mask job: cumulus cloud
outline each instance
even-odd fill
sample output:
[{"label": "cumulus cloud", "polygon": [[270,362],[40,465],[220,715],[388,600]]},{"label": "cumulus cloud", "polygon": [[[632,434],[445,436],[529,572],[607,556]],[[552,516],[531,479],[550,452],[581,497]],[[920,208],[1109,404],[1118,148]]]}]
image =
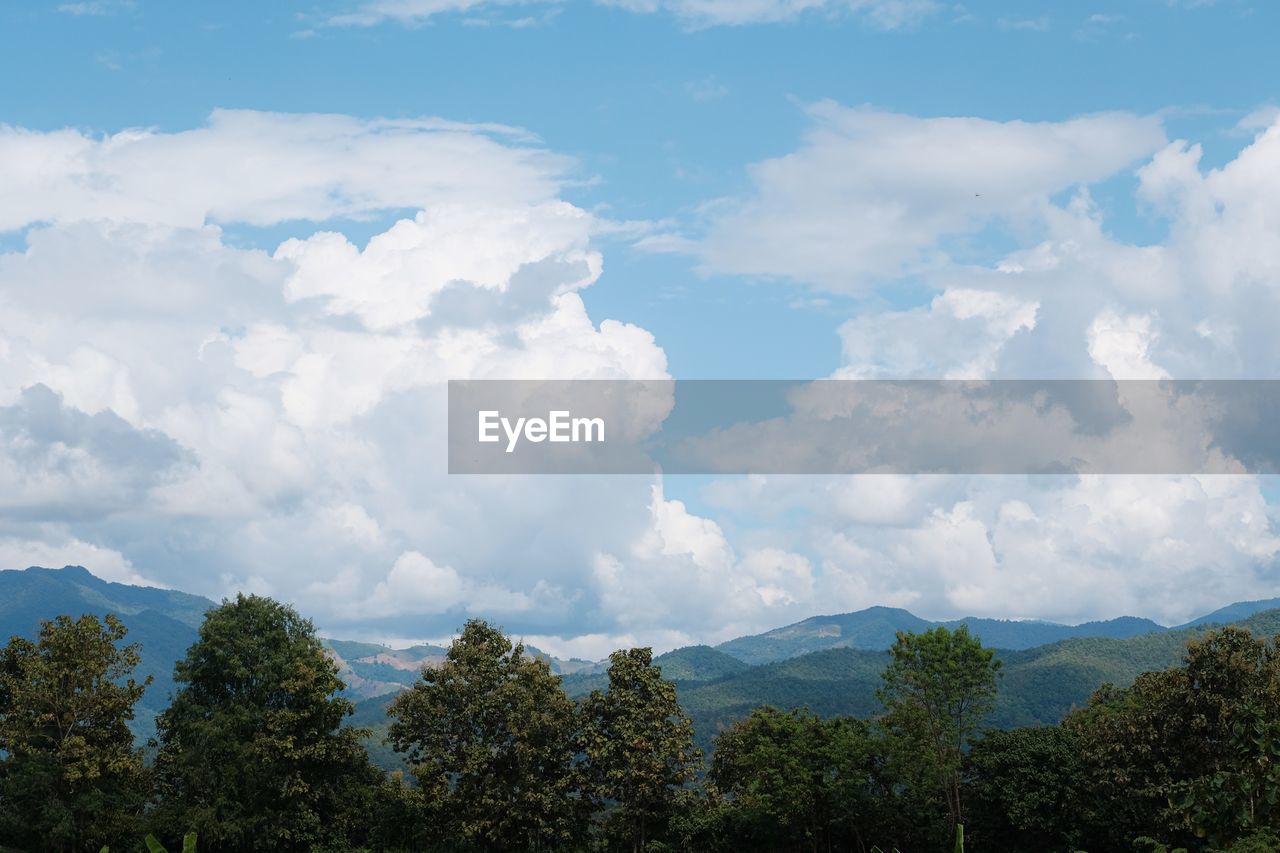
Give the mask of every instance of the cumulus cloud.
[{"label": "cumulus cloud", "polygon": [[562,201],[537,205],[504,209],[457,205],[436,205],[374,237],[362,251],[338,232],[322,232],[304,240],[290,239],[278,247],[274,257],[292,262],[295,267],[286,284],[286,296],[291,302],[315,297],[324,300],[327,313],[356,316],[370,329],[385,330],[420,320],[429,314],[432,301],[452,282],[461,281],[482,290],[505,292],[520,269],[547,261],[581,268],[579,279],[555,282],[560,290],[571,291],[595,281],[601,271],[601,255],[587,248],[592,222],[585,212]]},{"label": "cumulus cloud", "polygon": [[[20,231],[21,247],[0,254],[0,564],[80,563],[118,580],[139,577],[212,596],[247,588],[289,597],[335,634],[440,638],[469,613],[491,616],[539,646],[594,655],[619,642],[683,643],[721,639],[826,611],[894,603],[926,613],[1089,618],[1127,612],[1175,620],[1273,584],[1277,541],[1258,482],[1247,478],[746,478],[712,485],[713,519],[666,495],[660,478],[450,478],[445,472],[445,381],[450,378],[666,378],[661,342],[633,323],[590,316],[580,292],[606,273],[598,235],[609,226],[563,198],[575,166],[521,131],[499,126],[227,111],[184,133],[0,130],[0,228]],[[869,300],[842,326],[840,375],[993,377],[1260,376],[1280,360],[1271,319],[1277,315],[1280,132],[1259,113],[1237,158],[1207,170],[1194,143],[1167,143],[1157,120],[1120,114],[1038,123],[919,118],[822,104],[812,108],[813,129],[797,152],[756,166],[752,193],[708,207],[708,233],[674,242],[711,270],[784,279],[820,289],[881,296],[905,275],[930,292],[919,304]],[[1168,223],[1168,234],[1146,246],[1114,237],[1086,186],[1137,167],[1140,204]],[[983,233],[1006,222],[1015,248],[984,249]],[[230,227],[283,225],[289,237],[226,235]],[[374,237],[357,243],[345,219],[375,219]]]},{"label": "cumulus cloud", "polygon": [[648,524],[624,552],[598,552],[594,558],[593,581],[602,603],[617,625],[642,634],[674,625],[683,627],[703,623],[702,638],[722,640],[769,625],[771,620],[799,618],[814,607],[814,571],[807,557],[776,547],[754,547],[739,556],[716,522],[690,513],[682,501],[667,499],[660,484],[652,487]]},{"label": "cumulus cloud", "polygon": [[170,437],[158,431],[136,429],[109,409],[92,414],[64,404],[62,398],[43,384],[25,388],[13,405],[0,408],[0,481],[7,485],[0,492],[0,507],[46,519],[95,515],[149,502],[154,488],[179,476],[192,461],[188,453]]},{"label": "cumulus cloud", "polygon": [[973,234],[990,225],[1033,215],[1057,192],[1105,179],[1157,149],[1166,139],[1157,118],[1108,113],[1056,122],[1000,122],[971,118],[921,118],[866,108],[850,108],[827,101],[808,107],[811,125],[798,151],[751,166],[752,192],[745,197],[722,199],[709,209],[710,223],[697,251],[706,271],[782,278],[836,292],[863,293],[898,276],[941,269],[951,258],[943,239]]},{"label": "cumulus cloud", "polygon": [[[129,132],[93,139],[74,131],[40,132],[9,128],[0,134],[3,227],[25,229],[23,248],[0,255],[0,475],[6,484],[1,530],[12,565],[84,555],[89,568],[123,577],[128,571],[210,596],[245,588],[290,597],[326,624],[356,630],[383,616],[400,636],[438,636],[471,612],[513,614],[512,629],[563,630],[595,551],[629,542],[645,528],[649,491],[645,481],[609,482],[590,488],[552,478],[520,486],[446,478],[443,462],[446,379],[470,377],[665,378],[666,358],[647,331],[621,321],[591,319],[578,292],[602,274],[594,217],[558,197],[571,164],[514,129],[436,121],[390,121],[218,111],[203,128],[180,133]],[[316,222],[307,236],[250,247],[226,239],[224,226]],[[343,219],[362,215],[396,220],[359,248],[341,230]],[[584,534],[533,541],[567,517],[590,523]],[[586,601],[579,631],[610,627],[609,613]]]},{"label": "cumulus cloud", "polygon": [[840,327],[844,365],[833,376],[843,379],[908,378],[978,379],[991,374],[1001,349],[1014,335],[1034,329],[1039,303],[1009,294],[956,287],[935,296],[927,307],[854,317]]},{"label": "cumulus cloud", "polygon": [[1280,540],[1256,479],[1244,477],[917,477],[880,475],[872,477],[765,477],[719,481],[710,498],[719,510],[754,514],[773,537],[796,536],[783,525],[783,517],[802,517],[815,562],[813,599],[822,612],[840,612],[875,605],[901,606],[928,617],[951,618],[975,613],[1002,618],[1041,618],[1072,622],[1136,613],[1173,625],[1232,601],[1256,598],[1280,580]]},{"label": "cumulus cloud", "polygon": [[94,574],[106,581],[133,585],[164,586],[158,582],[139,574],[128,560],[117,551],[72,538],[55,535],[50,540],[0,536],[0,567],[30,567],[92,566]]},{"label": "cumulus cloud", "polygon": [[488,205],[529,203],[553,199],[568,161],[539,147],[514,144],[532,141],[525,132],[499,125],[471,125],[435,119],[368,121],[337,115],[267,113],[241,110],[216,110],[204,127],[172,134],[137,128],[95,138],[73,129],[46,133],[0,126],[0,183],[8,189],[0,203],[0,230],[18,228],[31,223],[100,220],[196,227],[211,222],[264,225],[287,221],[358,217],[391,210],[484,201]]},{"label": "cumulus cloud", "polygon": [[[945,257],[920,262],[921,246],[946,246],[936,235],[954,230],[964,217],[946,221],[942,230],[912,232],[908,240],[874,231],[860,247],[872,261],[852,257],[842,232],[809,234],[808,255],[773,253],[776,266],[752,268],[839,291],[854,279],[875,292],[891,292],[899,278],[868,282],[870,271],[909,270],[934,293],[920,307],[879,309],[871,302],[842,326],[843,377],[1136,378],[1273,378],[1280,355],[1269,321],[1280,311],[1275,233],[1280,217],[1280,127],[1266,110],[1242,122],[1252,137],[1221,167],[1204,169],[1199,146],[1185,140],[1159,145],[1159,132],[1145,136],[1149,156],[1137,162],[1138,203],[1168,225],[1160,239],[1143,245],[1118,238],[1107,228],[1107,213],[1079,186],[1061,203],[1048,196],[1052,182],[1028,181],[1042,195],[1028,208],[1016,249],[988,249],[978,240],[963,265]],[[795,540],[792,518],[806,518],[806,539],[813,544],[820,599],[851,607],[893,603],[939,618],[969,613],[1076,620],[1133,613],[1175,623],[1231,600],[1259,598],[1275,590],[1280,543],[1274,518],[1258,479],[1244,476],[1024,478],[848,477],[844,478],[753,477],[721,481],[707,491],[712,504],[740,519],[755,519],[757,537]],[[885,210],[912,210],[920,186],[906,171],[885,170]],[[761,199],[781,198],[776,215],[805,215],[787,196],[762,194],[747,202],[746,212],[765,217]],[[809,164],[813,143],[768,165],[786,176]],[[1007,176],[993,160],[997,187],[1026,163],[1014,155]],[[1075,183],[1098,179],[1126,162],[1119,158]],[[952,181],[974,174],[972,169],[951,168]],[[829,255],[849,266],[823,265]]]}]

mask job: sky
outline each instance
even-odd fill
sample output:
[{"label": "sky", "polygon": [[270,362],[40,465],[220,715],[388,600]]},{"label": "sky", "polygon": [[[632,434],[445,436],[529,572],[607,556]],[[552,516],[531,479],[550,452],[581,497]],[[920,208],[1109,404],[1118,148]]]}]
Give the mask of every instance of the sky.
[{"label": "sky", "polygon": [[1174,624],[1229,602],[1280,595],[1276,483],[1255,477],[452,477],[445,472],[445,382],[451,378],[1276,378],[1280,370],[1280,62],[1274,50],[1280,7],[1244,0],[951,3],[931,0],[367,0],[200,4],[90,0],[0,3],[0,251],[0,567],[81,564],[108,580],[164,585],[217,598],[247,590],[288,599],[332,636],[400,641],[445,637],[479,615],[557,654],[599,657],[618,646],[715,642],[817,615],[891,604],[935,619],[969,615],[1078,621],[1129,614]]}]

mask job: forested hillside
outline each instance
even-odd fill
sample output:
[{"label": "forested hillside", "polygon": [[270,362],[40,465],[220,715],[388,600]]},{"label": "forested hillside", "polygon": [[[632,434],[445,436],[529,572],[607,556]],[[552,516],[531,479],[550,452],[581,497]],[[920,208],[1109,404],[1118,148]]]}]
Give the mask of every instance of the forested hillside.
[{"label": "forested hillside", "polygon": [[[706,746],[715,734],[763,704],[787,708],[807,707],[821,716],[872,716],[881,710],[875,692],[896,631],[924,631],[936,625],[897,608],[872,608],[855,613],[816,618],[760,635],[736,639],[717,647],[691,646],[657,656],[654,661],[677,686],[683,706],[693,722],[698,743]],[[1139,673],[1175,665],[1188,639],[1203,633],[1209,623],[1200,618],[1184,628],[1166,629],[1146,620],[1124,618],[1075,626],[979,619],[957,620],[944,626],[966,626],[1003,661],[1001,691],[989,723],[1002,728],[1055,723],[1103,684],[1128,685]],[[173,687],[173,666],[196,638],[196,628],[213,601],[181,592],[104,582],[80,567],[0,572],[0,636],[34,636],[41,621],[61,613],[119,614],[140,647],[139,675],[155,679],[137,704],[134,732],[145,739],[154,731],[154,717],[166,706]],[[395,649],[375,643],[322,639],[339,666],[347,696],[356,703],[356,724],[376,729],[370,744],[375,759],[391,767],[402,764],[377,742],[385,727],[385,709],[395,695],[415,683],[423,666],[438,666],[447,650],[434,644]],[[547,662],[571,696],[584,696],[608,682],[602,664],[583,660],[561,660],[529,647],[528,653]],[[1280,609],[1257,612],[1271,601],[1237,603],[1214,612],[1263,636],[1280,632]],[[1028,648],[1016,647],[1031,638],[1065,632],[1113,632],[1124,636],[1078,636]],[[812,646],[816,649],[797,655],[793,651]],[[743,659],[767,661],[753,665]]]},{"label": "forested hillside", "polygon": [[[918,632],[939,626],[954,629],[963,625],[989,647],[1013,650],[1025,649],[1076,637],[1101,637],[1124,638],[1167,629],[1151,620],[1127,616],[1075,625],[1029,620],[1001,620],[969,617],[947,621],[929,621],[900,608],[872,607],[856,612],[811,618],[757,635],[738,638],[719,645],[717,649],[750,664],[768,663],[830,648],[887,649],[892,645],[898,631]],[[1248,603],[1236,604],[1242,618],[1254,612]]]},{"label": "forested hillside", "polygon": [[[174,669],[172,697],[156,721],[156,743],[145,751],[127,726],[146,685],[135,678],[141,649],[118,616],[59,616],[43,623],[34,640],[14,636],[0,650],[0,850],[137,849],[145,832],[148,850],[175,844],[213,851],[325,849],[406,851],[532,850],[586,853],[623,849],[701,853],[967,849],[1030,853],[1119,850],[1262,853],[1280,849],[1280,728],[1273,709],[1280,682],[1280,610],[1264,612],[1230,627],[1160,632],[1134,638],[1071,640],[1001,657],[962,627],[900,633],[887,652],[835,648],[753,668],[704,646],[653,658],[650,648],[618,649],[600,674],[556,675],[547,663],[483,620],[470,620],[438,660],[398,693],[351,706],[334,655],[379,656],[380,648],[342,642],[326,648],[305,616],[274,599],[241,595],[208,611],[192,644]],[[1053,714],[1072,708],[1054,723],[992,728],[1002,714]],[[1077,702],[1071,692],[1097,679],[1133,682],[1129,687],[1104,684]],[[395,655],[379,663],[403,672]]]}]

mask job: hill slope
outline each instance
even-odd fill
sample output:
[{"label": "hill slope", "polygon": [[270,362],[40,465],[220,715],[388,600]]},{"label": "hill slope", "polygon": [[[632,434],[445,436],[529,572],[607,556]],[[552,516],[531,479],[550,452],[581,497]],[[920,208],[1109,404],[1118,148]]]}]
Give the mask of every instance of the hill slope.
[{"label": "hill slope", "polygon": [[757,635],[738,638],[723,643],[715,648],[749,664],[756,665],[782,660],[811,652],[836,648],[851,648],[869,650],[889,649],[898,631],[919,632],[940,625],[953,629],[964,624],[989,647],[1015,650],[1024,649],[1075,637],[1130,637],[1166,629],[1153,621],[1134,617],[1124,617],[1072,626],[1040,621],[999,620],[973,617],[943,622],[925,620],[900,608],[873,607],[851,613],[814,617]]},{"label": "hill slope", "polygon": [[[172,692],[174,666],[196,639],[205,611],[217,605],[207,598],[171,590],[106,582],[79,565],[56,569],[33,567],[22,570],[0,570],[0,643],[15,635],[34,639],[42,621],[64,614],[76,617],[85,614],[119,616],[129,630],[128,641],[141,644],[141,660],[135,676],[154,679],[135,709],[134,734],[144,740],[154,732],[154,717],[167,706]],[[434,666],[442,660],[446,650],[436,645],[419,645],[400,650],[377,644],[326,638],[322,640],[337,661],[350,698],[356,701],[397,692],[413,682],[424,665]],[[547,660],[553,671],[563,674],[599,670],[599,665],[589,661],[557,659],[530,646],[530,653]]]},{"label": "hill slope", "polygon": [[[1210,629],[1204,624],[1176,630],[1165,630],[1124,638],[1090,637],[1072,638],[1026,650],[1003,650],[997,653],[1003,664],[999,698],[989,724],[1002,728],[1056,723],[1072,708],[1084,705],[1092,693],[1104,683],[1127,686],[1142,672],[1168,668],[1180,663],[1186,642]],[[882,710],[876,695],[887,652],[838,647],[755,667],[711,681],[677,684],[681,701],[692,718],[700,740],[704,745],[720,728],[745,715],[754,706],[770,704],[785,708],[807,707],[824,716],[839,714],[870,716]],[[1272,609],[1233,623],[1264,636],[1280,634],[1280,609]]]},{"label": "hill slope", "polygon": [[[921,630],[935,624],[894,608],[874,608],[856,613],[811,619],[754,637],[739,638],[719,647],[689,646],[654,658],[673,682],[704,747],[717,731],[764,703],[785,708],[807,706],[822,715],[872,716],[881,710],[875,694],[896,630]],[[1202,633],[1210,623],[1235,623],[1266,636],[1280,633],[1280,609],[1263,609],[1277,600],[1234,604],[1177,629],[1166,629],[1144,620],[1126,619],[1076,626],[974,619],[942,624],[964,624],[997,649],[1004,666],[1000,695],[991,723],[1003,727],[1055,722],[1104,683],[1128,684],[1141,672],[1176,665],[1187,640]],[[41,620],[61,615],[117,613],[130,630],[129,638],[143,646],[139,674],[155,678],[138,707],[134,731],[145,739],[154,729],[154,716],[168,704],[174,664],[197,637],[197,625],[213,602],[187,593],[104,582],[78,566],[57,570],[0,571],[0,639],[12,635],[35,636]],[[358,710],[352,723],[385,732],[385,709],[392,695],[413,682],[422,666],[436,665],[447,650],[434,644],[397,649],[371,643],[325,639]],[[603,664],[576,660],[562,661],[530,647],[530,652],[546,659],[571,695],[580,696],[607,685]],[[1012,645],[1066,632],[1079,634],[1028,648]],[[377,757],[392,767],[398,760],[389,750],[375,746]],[[787,657],[753,665],[741,658],[765,658],[781,654]]]},{"label": "hill slope", "polygon": [[153,681],[138,704],[134,724],[135,734],[147,738],[154,730],[154,716],[166,707],[173,687],[172,679],[174,664],[194,641],[204,612],[214,604],[208,599],[176,591],[105,582],[80,566],[57,569],[31,568],[21,571],[0,571],[0,642],[14,635],[33,638],[37,635],[42,621],[64,614],[74,617],[91,614],[101,617],[110,612],[119,616],[129,630],[128,641],[140,643],[141,660],[136,673],[139,678],[151,676]]},{"label": "hill slope", "polygon": [[1224,624],[1242,620],[1263,612],[1280,608],[1280,597],[1262,600],[1233,603],[1182,625],[1181,628],[1192,627],[1207,624]]}]

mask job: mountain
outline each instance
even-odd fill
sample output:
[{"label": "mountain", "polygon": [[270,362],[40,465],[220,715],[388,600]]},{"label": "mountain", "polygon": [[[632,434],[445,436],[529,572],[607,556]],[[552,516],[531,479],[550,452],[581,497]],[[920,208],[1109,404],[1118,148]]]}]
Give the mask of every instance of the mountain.
[{"label": "mountain", "polygon": [[15,635],[33,638],[38,634],[41,621],[63,614],[77,617],[83,614],[103,615],[113,613],[119,616],[129,630],[128,642],[139,642],[141,659],[135,675],[140,678],[150,676],[154,679],[135,708],[134,734],[146,737],[154,731],[154,717],[167,706],[173,687],[173,666],[197,637],[197,630],[205,611],[214,605],[208,599],[176,591],[106,582],[96,577],[83,567],[70,566],[62,569],[30,568],[23,571],[0,571],[0,642]]},{"label": "mountain", "polygon": [[[1131,637],[1082,637],[1067,639],[1030,649],[997,651],[1003,665],[998,702],[989,723],[999,728],[1057,723],[1071,708],[1083,706],[1093,692],[1105,682],[1127,687],[1142,672],[1165,669],[1180,663],[1187,641],[1208,631],[1207,624],[1172,630],[1161,630]],[[823,716],[840,715],[871,716],[882,710],[876,695],[888,657],[887,651],[838,647],[756,666],[712,680],[676,681],[680,701],[692,719],[700,744],[705,748],[715,733],[763,703],[785,708],[807,707]],[[1280,635],[1280,609],[1271,609],[1233,623],[1260,635]]]},{"label": "mountain", "polygon": [[1249,618],[1255,614],[1274,609],[1280,608],[1280,598],[1272,598],[1263,600],[1233,603],[1189,622],[1179,627],[1192,627],[1209,624],[1225,624]]},{"label": "mountain", "polygon": [[[207,598],[171,590],[106,582],[79,565],[56,569],[33,567],[22,570],[0,570],[0,643],[13,635],[35,638],[42,621],[64,614],[76,617],[85,614],[119,616],[129,631],[128,642],[139,642],[141,659],[135,677],[154,679],[135,708],[134,733],[143,740],[154,732],[154,717],[167,706],[173,689],[173,667],[195,640],[205,612],[217,604]],[[447,649],[433,645],[419,645],[400,650],[372,643],[322,638],[338,664],[350,698],[357,701],[397,692],[414,681],[423,665],[435,665],[441,661]],[[562,674],[588,672],[601,667],[598,663],[576,659],[562,660],[530,647],[529,652],[547,660],[553,671]]]},{"label": "mountain", "polygon": [[[654,661],[672,681],[704,747],[718,731],[759,705],[807,706],[821,715],[873,715],[880,710],[876,692],[895,632],[965,624],[997,652],[1004,665],[999,699],[990,723],[1000,727],[1052,723],[1083,702],[1103,683],[1127,685],[1141,672],[1169,667],[1179,662],[1186,642],[1213,624],[1235,623],[1266,636],[1280,633],[1280,600],[1235,603],[1177,628],[1164,628],[1144,619],[1124,618],[1069,627],[1053,623],[968,619],[936,624],[899,609],[879,607],[842,615],[818,617],[716,647],[690,646],[657,656]],[[0,639],[12,635],[35,636],[41,620],[63,615],[118,613],[129,629],[129,639],[141,644],[139,675],[155,678],[138,705],[134,729],[142,739],[154,732],[154,717],[168,704],[174,663],[185,654],[211,601],[181,592],[105,582],[81,567],[0,571]],[[387,767],[400,766],[400,759],[380,741],[386,726],[385,709],[392,695],[415,681],[422,666],[437,666],[447,649],[430,643],[402,649],[364,642],[324,638],[357,707],[351,724],[372,727],[371,754]],[[571,695],[581,696],[607,685],[606,663],[558,659],[529,646],[529,652],[547,660]]]},{"label": "mountain", "polygon": [[1041,621],[1000,620],[970,617],[951,621],[936,622],[923,619],[903,609],[884,607],[872,607],[851,613],[814,617],[757,635],[738,638],[720,644],[717,649],[746,663],[756,665],[779,661],[816,651],[838,648],[872,650],[887,649],[893,644],[897,631],[921,632],[940,625],[952,629],[965,625],[988,646],[1001,649],[1020,650],[1075,637],[1101,637],[1124,638],[1167,629],[1150,620],[1130,617],[1072,625]]}]

